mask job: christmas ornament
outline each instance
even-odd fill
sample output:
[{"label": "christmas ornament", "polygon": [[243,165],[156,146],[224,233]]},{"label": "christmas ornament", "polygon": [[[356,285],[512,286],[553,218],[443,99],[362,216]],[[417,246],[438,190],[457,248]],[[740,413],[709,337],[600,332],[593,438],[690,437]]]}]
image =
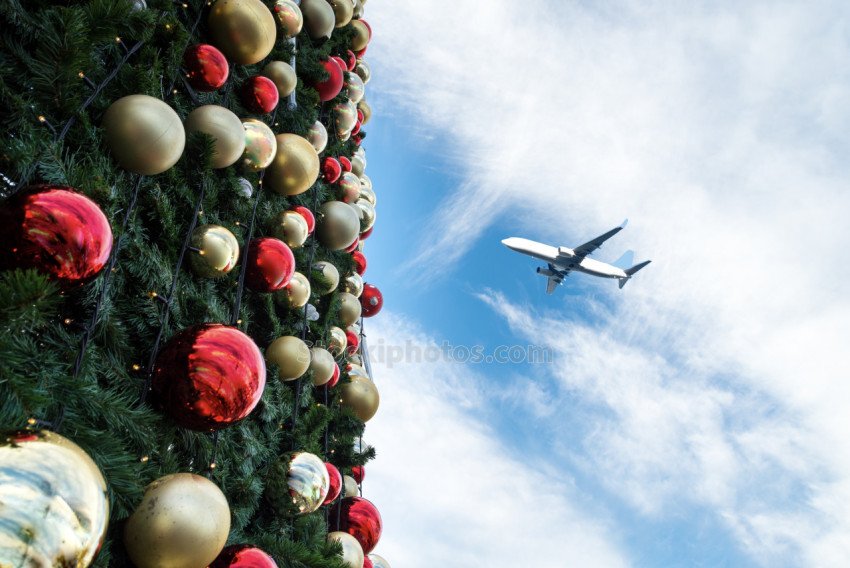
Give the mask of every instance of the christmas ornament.
[{"label": "christmas ornament", "polygon": [[345,249],[344,250],[345,252],[350,253],[354,252],[359,246],[359,236]]},{"label": "christmas ornament", "polygon": [[[356,323],[349,325],[346,329],[351,331],[357,335],[360,335],[361,331],[361,326],[360,328],[359,322],[354,322]],[[363,365],[362,361],[359,355],[354,355],[349,357],[349,362],[354,364]]]},{"label": "christmas ornament", "polygon": [[135,12],[136,11],[142,11],[147,9],[147,5],[145,0],[133,0],[132,3],[131,10]]},{"label": "christmas ornament", "polygon": [[345,333],[346,337],[347,349],[347,353],[350,355],[356,354],[359,349],[359,345],[360,341],[358,335],[350,331],[346,330]]},{"label": "christmas ornament", "polygon": [[345,331],[336,326],[331,326],[328,330],[329,337],[328,342],[328,351],[336,357],[342,355],[347,346],[347,337]]},{"label": "christmas ornament", "polygon": [[230,272],[237,263],[239,254],[239,245],[234,235],[227,229],[221,226],[212,224],[205,224],[195,228],[191,236],[190,245],[194,250],[189,254],[190,266],[197,275],[208,278],[221,278]]},{"label": "christmas ornament", "polygon": [[335,387],[339,380],[341,373],[341,371],[338,364],[335,361],[333,373],[329,382],[325,386],[329,388]]},{"label": "christmas ornament", "polygon": [[[358,147],[359,147],[359,143],[357,141],[359,137],[357,136],[358,134],[359,136],[362,125],[362,123],[358,120],[355,124],[351,131],[351,137],[355,137],[355,141]],[[362,169],[361,172],[362,174]]]},{"label": "christmas ornament", "polygon": [[353,51],[349,49],[345,52],[346,69],[349,71],[354,71],[357,63],[357,58]]},{"label": "christmas ornament", "polygon": [[300,214],[305,220],[307,224],[308,230],[308,234],[312,234],[315,228],[315,218],[311,210],[306,207],[302,206],[296,206],[291,209]]},{"label": "christmas ornament", "polygon": [[43,430],[9,433],[0,438],[0,512],[2,519],[0,526],[0,566],[69,566],[84,568],[89,566],[100,548],[108,525],[109,507],[106,482],[98,467],[88,454],[73,442],[53,432]]},{"label": "christmas ornament", "polygon": [[349,383],[342,384],[340,387],[342,404],[351,408],[356,416],[365,423],[374,416],[378,409],[380,396],[372,380],[362,376],[356,375],[351,378]]},{"label": "christmas ornament", "polygon": [[242,122],[234,113],[223,107],[215,105],[205,105],[196,108],[188,115],[185,124],[186,135],[196,132],[201,132],[213,138],[213,152],[210,165],[214,169],[226,168],[237,162],[244,152],[246,143],[245,134]]},{"label": "christmas ornament", "polygon": [[358,106],[357,113],[357,119],[359,123],[363,124],[364,116],[363,111],[359,108],[359,104]]},{"label": "christmas ornament", "polygon": [[291,309],[300,308],[306,305],[311,294],[311,286],[309,280],[302,273],[295,271],[289,283],[281,290],[274,293],[274,299],[278,304]]},{"label": "christmas ornament", "polygon": [[360,198],[371,203],[374,207],[376,204],[376,195],[370,184],[366,185],[361,178]]},{"label": "christmas ornament", "polygon": [[123,97],[110,105],[103,118],[104,135],[107,145],[118,162],[123,168],[131,172],[144,175],[156,175],[169,169],[181,158],[185,145],[185,131],[178,115],[172,108],[162,101],[153,97],[138,94]]},{"label": "christmas ornament", "polygon": [[325,467],[326,467],[329,479],[329,489],[326,497],[322,505],[328,505],[338,498],[342,489],[342,476],[337,468],[329,462],[325,462]]},{"label": "christmas ornament", "polygon": [[343,73],[343,78],[344,80],[345,73],[347,70],[347,64],[345,60],[341,57],[333,55],[329,57],[334,60],[342,71]]},{"label": "christmas ornament", "polygon": [[340,278],[339,272],[335,265],[330,262],[324,261],[317,261],[312,266],[312,279],[314,290],[320,295],[327,295],[334,291],[338,286]]},{"label": "christmas ornament", "polygon": [[334,183],[338,181],[342,174],[342,167],[340,163],[336,158],[326,156],[322,162],[322,172],[324,180],[329,183]]},{"label": "christmas ornament", "polygon": [[194,568],[206,566],[217,557],[225,545],[230,528],[230,509],[225,496],[216,484],[204,477],[188,473],[178,473],[161,477],[147,486],[141,502],[127,521],[124,530],[124,544],[134,565],[139,568],[160,568],[165,565],[174,568]]},{"label": "christmas ornament", "polygon": [[245,283],[251,289],[258,292],[272,292],[284,288],[289,282],[294,272],[295,266],[294,256],[290,248],[283,241],[270,237],[255,238],[248,244],[247,265]]},{"label": "christmas ornament", "polygon": [[308,370],[311,360],[311,350],[304,341],[294,336],[285,336],[276,339],[267,347],[265,356],[268,362],[277,366],[280,380],[287,381],[298,379]]},{"label": "christmas ornament", "polygon": [[251,338],[236,328],[220,324],[206,323],[187,328],[173,336],[157,356],[152,379],[152,390],[157,404],[181,427],[201,431],[212,431],[228,426],[246,417],[258,403],[265,387],[266,371],[262,354]]},{"label": "christmas ornament", "polygon": [[366,283],[359,299],[362,306],[362,313],[363,317],[371,317],[379,313],[383,305],[383,298],[381,292],[376,286]]},{"label": "christmas ornament", "polygon": [[304,25],[310,38],[314,40],[325,41],[331,37],[336,21],[333,9],[326,0],[302,0],[300,6],[304,19]]},{"label": "christmas ornament", "polygon": [[325,384],[332,378],[335,361],[333,357],[329,351],[320,347],[313,347],[311,350],[311,359],[309,367],[313,374],[313,382],[314,386],[320,386]]},{"label": "christmas ornament", "polygon": [[351,47],[353,51],[357,52],[366,48],[371,38],[371,31],[367,24],[362,20],[355,20],[351,22],[354,32],[354,36],[352,39]]},{"label": "christmas ornament", "polygon": [[344,292],[339,294],[340,303],[339,316],[345,326],[355,323],[361,317],[361,301],[356,297],[351,294]]},{"label": "christmas ornament", "polygon": [[353,0],[354,9],[353,11],[354,15],[353,17],[358,19],[363,17],[364,13],[365,0]]},{"label": "christmas ornament", "polygon": [[362,364],[357,364],[350,362],[346,367],[346,371],[350,378],[359,377],[367,380],[371,380]]},{"label": "christmas ornament", "polygon": [[311,304],[306,304],[305,311],[306,317],[308,321],[318,321],[319,317],[320,317],[317,309]]},{"label": "christmas ornament", "polygon": [[238,193],[242,196],[246,198],[250,198],[253,193],[253,187],[250,181],[245,178],[239,177],[241,178],[237,178]]},{"label": "christmas ornament", "polygon": [[323,461],[313,454],[305,452],[299,452],[292,455],[287,476],[287,482],[293,502],[301,514],[310,513],[318,509],[323,503],[327,495],[330,483],[327,469]]},{"label": "christmas ornament", "polygon": [[327,538],[329,542],[338,542],[342,548],[342,561],[350,568],[363,568],[364,558],[364,553],[360,544],[356,539],[346,532],[336,531],[328,534]]},{"label": "christmas ornament", "polygon": [[189,84],[198,91],[207,92],[215,91],[225,84],[229,75],[229,64],[224,55],[214,46],[207,44],[198,44],[188,48],[184,54],[183,64]]},{"label": "christmas ornament", "polygon": [[358,213],[353,206],[339,201],[330,201],[323,204],[320,208],[318,216],[316,234],[318,239],[323,245],[332,250],[341,250],[347,247],[358,235],[360,226]]},{"label": "christmas ornament", "polygon": [[352,19],[354,6],[351,0],[328,0],[333,10],[335,17],[335,27],[338,28],[344,27],[350,23]]},{"label": "christmas ornament", "polygon": [[373,554],[368,555],[369,560],[371,560],[373,564],[373,568],[391,568],[390,564],[386,560],[380,556]]},{"label": "christmas ornament", "polygon": [[360,240],[362,241],[366,239],[372,234],[374,227],[360,234]]},{"label": "christmas ornament", "polygon": [[352,466],[351,471],[352,471],[351,475],[355,480],[358,485],[362,484],[363,479],[365,478],[365,471],[363,466]]},{"label": "christmas ornament", "polygon": [[365,173],[360,175],[360,178],[362,186],[367,187],[370,189],[373,189],[373,185],[371,179]]},{"label": "christmas ornament", "polygon": [[219,0],[212,5],[207,21],[208,27],[214,43],[229,59],[239,64],[248,65],[261,61],[269,54],[274,46],[276,38],[275,18],[261,0]]},{"label": "christmas ornament", "polygon": [[328,141],[328,134],[323,122],[316,120],[307,132],[307,139],[314,147],[318,153],[322,153],[326,148]]},{"label": "christmas ornament", "polygon": [[[364,125],[368,123],[371,118],[371,108],[365,98],[358,103],[358,109],[363,113],[363,117],[361,121]],[[362,63],[358,65],[358,71],[361,67]],[[364,79],[364,83],[368,83],[368,79]],[[359,73],[358,74],[363,78],[363,74]]]},{"label": "christmas ornament", "polygon": [[303,216],[294,211],[283,211],[276,216],[273,232],[274,236],[283,241],[291,248],[300,248],[304,243],[308,235],[308,226],[306,221]]},{"label": "christmas ornament", "polygon": [[339,159],[341,165],[343,170],[343,172],[351,172],[352,170],[352,165],[350,159],[344,156],[340,156]]},{"label": "christmas ornament", "polygon": [[343,497],[346,498],[351,497],[355,497],[359,496],[359,489],[356,481],[351,477],[346,474],[343,478]]},{"label": "christmas ornament", "polygon": [[367,268],[367,261],[365,255],[360,251],[356,251],[351,255],[355,265],[355,270],[358,274],[362,276],[365,272]]},{"label": "christmas ornament", "polygon": [[358,199],[355,205],[356,205],[359,210],[360,232],[364,232],[372,228],[376,220],[376,211],[372,203],[364,199]]},{"label": "christmas ornament", "polygon": [[[359,180],[359,176],[363,176],[366,166],[366,162],[364,158],[358,155],[354,155],[351,159],[352,169],[352,173],[358,176],[358,184],[360,184]],[[359,121],[356,125],[359,125]]]},{"label": "christmas ornament", "polygon": [[299,6],[292,0],[276,0],[273,10],[284,37],[289,38],[297,36],[303,26],[303,15]]},{"label": "christmas ornament", "polygon": [[343,284],[343,291],[351,294],[359,298],[363,291],[364,282],[361,276],[356,272],[348,276],[347,276]]},{"label": "christmas ornament", "polygon": [[[380,538],[382,530],[382,521],[379,512],[371,502],[361,497],[346,497],[337,505],[328,517],[332,519],[331,526],[353,536],[361,546],[365,553],[371,552],[377,544]],[[338,507],[339,515],[335,514]],[[335,523],[339,517],[339,524]]]},{"label": "christmas ornament", "polygon": [[348,203],[355,203],[359,198],[361,187],[360,179],[351,171],[345,171],[342,175],[339,181],[337,195],[341,201]]},{"label": "christmas ornament", "polygon": [[271,164],[275,157],[277,152],[277,140],[274,134],[266,124],[259,120],[250,118],[242,120],[245,138],[245,150],[242,157],[242,162],[247,170],[256,172],[265,169]]},{"label": "christmas ornament", "polygon": [[265,175],[265,180],[269,187],[279,194],[291,196],[298,195],[306,191],[314,184],[318,177],[320,168],[319,157],[314,147],[303,137],[288,133],[276,135],[277,152]]},{"label": "christmas ornament", "polygon": [[363,97],[365,92],[365,85],[363,81],[356,73],[346,72],[345,75],[345,83],[344,87],[346,92],[346,96],[354,103],[358,103]]},{"label": "christmas ornament", "polygon": [[277,107],[279,100],[279,95],[278,90],[275,84],[270,78],[263,76],[254,76],[247,79],[243,84],[241,90],[241,99],[243,103],[248,110],[256,113],[265,114],[272,112]]},{"label": "christmas ornament", "polygon": [[34,268],[53,279],[64,289],[85,283],[95,277],[107,263],[113,244],[112,232],[107,218],[95,202],[69,187],[46,185],[30,186],[13,196],[0,207],[0,270],[19,268]]},{"label": "christmas ornament", "polygon": [[295,71],[291,65],[282,61],[272,61],[265,65],[261,74],[274,82],[280,97],[287,97],[294,91],[297,85],[297,76]]},{"label": "christmas ornament", "polygon": [[373,565],[371,560],[370,560],[367,555],[364,559],[363,568],[373,568]]},{"label": "christmas ornament", "polygon": [[328,75],[327,79],[312,82],[311,86],[318,92],[320,100],[324,102],[334,99],[342,90],[344,82],[343,71],[338,64],[333,58],[329,58],[321,62],[321,63]]},{"label": "christmas ornament", "polygon": [[349,100],[344,100],[336,104],[333,108],[333,113],[337,135],[342,141],[346,141],[350,137],[352,129],[356,123],[357,117],[356,112],[357,108],[355,104]]},{"label": "christmas ornament", "polygon": [[268,554],[259,548],[249,545],[243,544],[227,546],[209,566],[208,568],[278,568],[277,564]]}]

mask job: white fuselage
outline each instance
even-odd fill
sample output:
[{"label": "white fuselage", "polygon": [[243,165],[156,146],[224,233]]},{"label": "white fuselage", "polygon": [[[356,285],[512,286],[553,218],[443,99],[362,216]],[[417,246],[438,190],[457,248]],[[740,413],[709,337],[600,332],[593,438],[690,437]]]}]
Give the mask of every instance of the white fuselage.
[{"label": "white fuselage", "polygon": [[587,257],[581,258],[577,257],[572,249],[565,247],[555,247],[527,239],[514,237],[503,240],[504,244],[511,249],[551,264],[560,270],[567,271],[573,270],[596,276],[610,278],[627,278],[628,276],[625,271],[617,267]]}]

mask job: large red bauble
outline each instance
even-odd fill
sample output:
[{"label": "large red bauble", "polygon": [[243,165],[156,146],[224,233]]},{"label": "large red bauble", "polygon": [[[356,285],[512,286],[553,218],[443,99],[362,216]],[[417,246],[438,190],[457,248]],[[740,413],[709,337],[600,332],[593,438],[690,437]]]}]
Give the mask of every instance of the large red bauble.
[{"label": "large red bauble", "polygon": [[341,491],[343,482],[341,473],[339,471],[334,465],[326,461],[325,465],[328,472],[330,483],[328,493],[323,505],[328,505],[337,499]]},{"label": "large red bauble", "polygon": [[247,109],[253,112],[265,114],[272,112],[278,104],[279,100],[279,92],[276,86],[272,80],[264,76],[253,76],[246,80],[241,89],[241,96],[243,103]]},{"label": "large red bauble", "polygon": [[290,282],[295,270],[295,259],[291,249],[281,240],[268,237],[254,239],[250,242],[247,257],[246,277],[245,281],[247,286],[256,292],[271,292],[282,289]]},{"label": "large red bauble", "polygon": [[363,291],[359,299],[361,304],[363,317],[371,317],[379,313],[383,305],[383,300],[382,295],[379,289],[373,285],[366,283],[364,287]]},{"label": "large red bauble", "polygon": [[[361,497],[346,497],[330,513],[329,517],[332,521],[331,525],[334,529],[349,533],[359,542],[365,555],[371,552],[377,544],[380,538],[382,530],[382,521],[379,512],[371,502]],[[339,521],[337,526],[337,517]]]},{"label": "large red bauble", "polygon": [[211,564],[207,568],[278,568],[276,563],[271,556],[262,550],[253,546],[245,544],[227,546]]},{"label": "large red bauble", "polygon": [[365,470],[363,466],[353,466],[351,469],[351,475],[357,483],[357,484],[361,484],[365,476]]},{"label": "large red bauble", "polygon": [[333,373],[331,378],[326,385],[329,388],[333,387],[339,382],[341,371],[338,364],[335,361]]},{"label": "large red bauble", "polygon": [[361,241],[367,239],[372,233],[374,228],[374,224],[373,227],[371,227],[367,230],[361,233],[359,237]]},{"label": "large red bauble", "polygon": [[329,183],[333,183],[337,182],[342,174],[342,167],[340,163],[336,158],[330,157],[325,157],[322,163],[322,172],[324,180]]},{"label": "large red bauble", "polygon": [[365,272],[367,268],[367,261],[365,255],[360,251],[356,251],[351,254],[353,260],[355,264],[355,269],[358,274],[362,276]]},{"label": "large red bauble", "polygon": [[307,223],[308,229],[308,234],[312,234],[315,228],[316,221],[313,212],[305,206],[296,206],[291,209],[300,214],[304,218]]},{"label": "large red bauble", "polygon": [[324,102],[334,99],[341,92],[344,82],[344,74],[338,63],[334,59],[330,58],[321,62],[329,76],[327,80],[316,82],[311,85],[317,90],[320,100]]},{"label": "large red bauble", "polygon": [[347,339],[347,351],[350,355],[354,354],[358,351],[359,347],[359,336],[350,330],[346,330],[345,334]]},{"label": "large red bauble", "polygon": [[188,48],[184,54],[183,65],[187,75],[187,79],[191,86],[200,91],[207,92],[215,91],[225,84],[229,75],[229,63],[221,51],[209,44],[199,44]]},{"label": "large red bauble", "polygon": [[255,408],[263,393],[266,377],[266,370],[263,355],[250,337],[234,327],[208,323],[188,328],[173,336],[157,356],[152,379],[152,389],[156,402],[178,425],[192,430],[209,431],[220,429],[243,419]]},{"label": "large red bauble", "polygon": [[20,268],[33,268],[55,280],[62,288],[68,288],[87,282],[100,272],[108,260],[113,244],[111,227],[105,215],[94,201],[69,187],[48,185],[40,185],[25,189],[0,206],[0,270]]},{"label": "large red bauble", "polygon": [[340,156],[338,159],[342,167],[344,172],[351,172],[352,170],[352,165],[350,159],[344,156]]}]

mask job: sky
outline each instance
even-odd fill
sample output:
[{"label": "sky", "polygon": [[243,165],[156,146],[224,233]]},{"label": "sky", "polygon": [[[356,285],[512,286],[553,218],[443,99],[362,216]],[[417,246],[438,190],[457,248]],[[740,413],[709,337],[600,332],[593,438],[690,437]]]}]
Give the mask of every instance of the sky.
[{"label": "sky", "polygon": [[[366,93],[373,110],[364,145],[377,200],[378,222],[364,249],[370,264],[364,278],[384,291],[385,309],[365,325],[382,406],[364,434],[379,456],[367,466],[363,492],[381,511],[386,528],[376,551],[395,566],[501,567],[846,566],[850,553],[850,368],[844,355],[850,333],[847,213],[850,209],[850,4],[843,2],[580,2],[477,0],[429,3],[400,0],[368,3],[365,14],[375,33],[366,55],[373,74]],[[535,261],[504,248],[499,241],[514,236],[573,247],[615,227],[626,217],[630,224],[594,255],[611,262],[628,249],[653,262],[619,291],[615,282],[574,274],[550,297]],[[545,356],[534,362],[470,361],[464,348],[491,355],[501,346]]]}]

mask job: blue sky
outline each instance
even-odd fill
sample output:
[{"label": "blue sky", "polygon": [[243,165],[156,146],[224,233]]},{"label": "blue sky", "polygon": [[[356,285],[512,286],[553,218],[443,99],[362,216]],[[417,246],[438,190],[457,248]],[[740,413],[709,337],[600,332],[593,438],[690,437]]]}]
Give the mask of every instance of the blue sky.
[{"label": "blue sky", "polygon": [[[850,454],[845,441],[850,424],[850,374],[842,353],[850,332],[850,304],[847,297],[848,133],[850,125],[850,9],[842,3],[628,3],[596,4],[457,0],[449,9],[405,1],[366,6],[375,35],[367,56],[374,75],[366,90],[374,113],[364,145],[378,201],[378,223],[365,248],[370,264],[365,278],[383,289],[386,309],[366,325],[371,346],[483,345],[487,352],[501,345],[541,345],[555,355],[552,364],[465,364],[449,361],[373,361],[382,404],[364,436],[379,452],[369,467],[363,493],[379,506],[387,528],[377,552],[395,565],[418,566],[842,566],[850,556]],[[621,291],[612,283],[578,275],[549,298],[532,260],[504,249],[499,240],[516,235],[574,247],[629,217],[630,225],[599,251],[598,259],[613,261],[628,247],[654,262]]]}]

